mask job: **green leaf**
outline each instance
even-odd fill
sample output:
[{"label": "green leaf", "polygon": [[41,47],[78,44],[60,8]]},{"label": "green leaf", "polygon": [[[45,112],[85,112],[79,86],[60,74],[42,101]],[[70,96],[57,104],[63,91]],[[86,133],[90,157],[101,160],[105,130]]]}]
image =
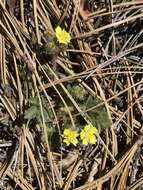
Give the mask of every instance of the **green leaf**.
[{"label": "green leaf", "polygon": [[[30,97],[29,104],[29,108],[25,111],[24,118],[29,120],[33,119],[37,119],[37,120],[40,124],[42,119],[41,110],[38,97],[32,97],[31,99]],[[43,99],[45,98],[41,96],[42,107],[44,116],[46,122],[49,122],[53,120],[53,114],[50,107],[46,106],[48,105],[45,99]]]}]

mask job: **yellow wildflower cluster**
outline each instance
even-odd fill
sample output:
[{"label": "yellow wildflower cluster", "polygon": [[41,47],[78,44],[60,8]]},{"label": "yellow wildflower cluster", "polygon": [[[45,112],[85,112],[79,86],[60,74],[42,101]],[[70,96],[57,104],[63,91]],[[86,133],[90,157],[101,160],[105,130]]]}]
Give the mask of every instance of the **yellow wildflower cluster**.
[{"label": "yellow wildflower cluster", "polygon": [[86,125],[85,125],[81,132],[80,133],[80,134],[77,133],[69,129],[65,129],[64,132],[64,136],[63,134],[64,139],[63,142],[64,142],[68,145],[72,144],[76,146],[78,143],[77,137],[80,136],[81,141],[82,139],[82,144],[86,145],[91,144],[95,144],[97,140],[95,135],[99,134],[98,133],[98,130],[90,124]]},{"label": "yellow wildflower cluster", "polygon": [[67,145],[74,144],[72,145],[77,145],[78,141],[77,139],[78,135],[77,133],[69,129],[65,129],[63,135],[64,133],[64,138],[63,143],[64,141]]},{"label": "yellow wildflower cluster", "polygon": [[57,40],[59,43],[67,45],[69,43],[70,43],[71,38],[70,34],[63,29],[59,26],[55,29],[55,33]]},{"label": "yellow wildflower cluster", "polygon": [[96,128],[89,124],[90,125],[86,125],[80,134],[80,139],[81,137],[82,142],[84,145],[91,144],[95,144],[97,140],[95,136],[98,132],[98,130]]}]

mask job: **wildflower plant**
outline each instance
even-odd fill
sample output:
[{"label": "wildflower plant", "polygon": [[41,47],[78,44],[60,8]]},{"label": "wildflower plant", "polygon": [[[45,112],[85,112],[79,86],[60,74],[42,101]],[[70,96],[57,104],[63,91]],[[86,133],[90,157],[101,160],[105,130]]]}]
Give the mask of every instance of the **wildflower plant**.
[{"label": "wildflower plant", "polygon": [[97,140],[95,135],[98,134],[98,130],[90,124],[86,125],[85,124],[84,130],[83,128],[80,134],[80,137],[82,141],[82,144],[85,145],[92,144],[96,144],[96,142]]},{"label": "wildflower plant", "polygon": [[[53,149],[56,148],[57,144],[59,144],[59,134],[56,127],[54,127],[53,120],[54,120],[54,116],[52,111],[50,107],[51,106],[47,106],[47,100],[43,97],[45,96],[40,96],[42,105],[44,120],[45,118],[45,123],[48,136],[49,142],[49,143]],[[34,96],[36,97],[31,97],[29,100],[29,105],[25,111],[24,116],[24,118],[30,122],[32,125],[32,123],[36,123],[38,127],[39,125],[41,129],[41,136],[45,137],[44,136],[44,131],[43,126],[42,115],[39,100],[38,96]],[[43,137],[42,139],[44,139]]]},{"label": "wildflower plant", "polygon": [[80,141],[81,140],[83,145],[94,144],[96,144],[97,141],[96,136],[98,134],[98,130],[93,126],[90,124],[87,125],[86,124],[82,130],[81,130],[80,134],[76,132],[71,130],[72,129],[65,129],[63,133],[63,138],[64,136],[63,142],[67,144],[65,145],[69,145],[72,144],[76,146],[78,143],[78,139],[76,138],[80,137]]},{"label": "wildflower plant", "polygon": [[64,29],[63,29],[59,26],[57,26],[55,30],[55,31],[54,35],[53,33],[49,33],[49,31],[47,31],[44,33],[44,37],[43,37],[45,42],[44,43],[42,46],[42,51],[45,52],[50,55],[56,55],[65,50],[67,44],[68,45],[70,43],[71,37],[69,33]]},{"label": "wildflower plant", "polygon": [[59,26],[55,29],[55,31],[56,37],[58,42],[61,44],[68,45],[66,44],[70,43],[71,38],[70,34],[63,29]]},{"label": "wildflower plant", "polygon": [[73,131],[70,129],[65,129],[63,135],[64,139],[63,142],[67,144],[65,145],[69,145],[72,144],[76,146],[78,143],[77,137],[80,135],[74,131]]},{"label": "wildflower plant", "polygon": [[[77,115],[75,119],[76,130],[77,130],[79,135],[77,138],[79,142],[83,145],[96,144],[97,140],[97,137],[100,132],[105,129],[110,128],[111,124],[106,109],[104,105],[98,106],[97,105],[101,103],[101,101],[99,97],[95,98],[88,94],[86,90],[75,82],[71,82],[66,85],[68,91],[74,99],[78,104],[85,114],[86,119],[90,121],[93,124],[87,124],[85,120],[81,115]],[[71,123],[67,110],[63,104],[63,103],[56,100],[56,104],[59,105],[59,110],[61,110],[57,113],[57,117],[61,120],[62,120],[62,124],[63,130],[66,129],[66,126],[71,126]],[[69,101],[68,97],[61,91],[65,99],[68,103],[68,107],[71,112],[71,114],[73,114],[77,113],[76,109],[73,104]],[[90,109],[93,108],[94,106],[94,109]]]}]

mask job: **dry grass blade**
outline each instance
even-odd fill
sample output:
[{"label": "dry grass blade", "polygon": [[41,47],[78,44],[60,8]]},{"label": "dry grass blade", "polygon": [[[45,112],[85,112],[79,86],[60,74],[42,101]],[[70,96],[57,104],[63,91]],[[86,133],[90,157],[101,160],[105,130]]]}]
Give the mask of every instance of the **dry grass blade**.
[{"label": "dry grass blade", "polygon": [[104,31],[113,27],[117,27],[123,24],[127,23],[131,21],[134,21],[135,20],[143,17],[143,16],[142,12],[141,14],[139,14],[135,16],[125,19],[121,21],[119,21],[115,23],[110,24],[94,30],[86,33],[84,34],[82,34],[73,38],[74,39],[81,39],[86,38],[99,33]]},{"label": "dry grass blade", "polygon": [[[106,174],[100,178],[90,183],[84,185],[78,188],[75,188],[75,190],[84,190],[88,189],[91,190],[97,187],[99,183],[100,185],[102,184],[106,181],[111,177],[113,176],[111,175],[117,175],[118,173],[122,174],[123,169],[124,171],[124,166],[125,168],[128,161],[129,160],[130,160],[129,163],[131,160],[130,159],[132,159],[133,155],[134,155],[138,148],[138,142],[136,142],[127,153],[123,157],[117,164],[118,165],[114,165],[116,166]],[[121,182],[123,182],[122,180]]]}]

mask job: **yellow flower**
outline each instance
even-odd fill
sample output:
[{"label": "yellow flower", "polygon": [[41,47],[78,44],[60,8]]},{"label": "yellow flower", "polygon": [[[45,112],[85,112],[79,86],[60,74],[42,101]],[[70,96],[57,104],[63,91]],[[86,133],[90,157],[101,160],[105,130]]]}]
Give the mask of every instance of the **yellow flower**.
[{"label": "yellow flower", "polygon": [[90,144],[95,144],[97,140],[95,136],[96,133],[97,135],[98,131],[95,127],[91,126],[93,125],[87,124],[89,125],[85,125],[84,129],[81,131],[80,136],[81,139],[83,144],[85,145]]},{"label": "yellow flower", "polygon": [[56,36],[59,43],[64,44],[66,45],[70,42],[71,38],[70,34],[63,29],[59,26],[55,29]]},{"label": "yellow flower", "polygon": [[78,142],[77,138],[78,136],[79,135],[75,132],[69,129],[65,129],[63,134],[65,135],[63,135],[64,137],[63,143],[64,142],[68,145],[72,144],[76,146]]}]

